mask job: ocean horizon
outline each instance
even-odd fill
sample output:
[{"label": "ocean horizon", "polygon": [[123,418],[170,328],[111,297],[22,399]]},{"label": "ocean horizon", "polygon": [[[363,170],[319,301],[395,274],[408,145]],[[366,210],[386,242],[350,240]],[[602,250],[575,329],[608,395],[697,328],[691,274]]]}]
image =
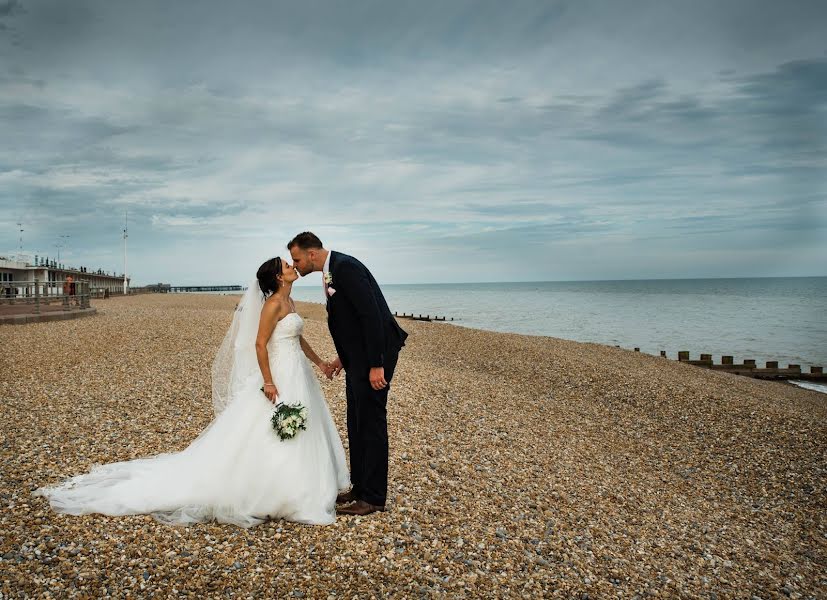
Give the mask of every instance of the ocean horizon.
[{"label": "ocean horizon", "polygon": [[[827,366],[827,276],[794,277],[704,278],[406,284],[380,284],[391,310],[400,313],[445,317],[453,325],[501,332],[545,336],[638,349],[656,356],[662,350],[675,359],[679,351],[689,351],[693,360],[703,353],[712,354],[716,363],[723,354],[733,356],[736,362],[751,358],[760,363],[776,359],[781,364],[799,364],[806,370],[808,366]],[[324,303],[321,275],[312,274],[307,279],[318,278],[318,285],[294,285],[293,296],[298,301]]]},{"label": "ocean horizon", "polygon": [[[401,284],[380,284],[392,312],[453,318],[455,325],[495,331],[545,336],[631,348],[638,347],[644,352],[657,355],[664,349],[670,358],[676,358],[678,351],[689,350],[693,359],[702,353],[711,353],[717,363],[722,355],[732,355],[736,360],[753,359],[759,362],[775,360],[782,364],[827,365],[827,276],[807,277],[718,278],[465,283]],[[320,275],[318,286],[293,286],[293,297],[300,301],[324,303]]]}]

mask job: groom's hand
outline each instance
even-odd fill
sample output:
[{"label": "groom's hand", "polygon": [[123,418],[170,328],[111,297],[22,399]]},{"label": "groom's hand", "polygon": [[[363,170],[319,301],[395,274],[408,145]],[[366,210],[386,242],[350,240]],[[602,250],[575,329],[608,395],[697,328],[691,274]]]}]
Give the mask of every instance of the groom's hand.
[{"label": "groom's hand", "polygon": [[328,379],[332,379],[333,375],[333,368],[330,362],[320,362],[319,367],[322,372]]},{"label": "groom's hand", "polygon": [[332,369],[332,375],[328,378],[336,377],[342,371],[343,367],[341,360],[337,355],[335,359],[329,363]]},{"label": "groom's hand", "polygon": [[374,367],[370,369],[369,375],[369,379],[371,386],[374,390],[378,391],[386,387],[387,383],[384,376],[384,367]]}]

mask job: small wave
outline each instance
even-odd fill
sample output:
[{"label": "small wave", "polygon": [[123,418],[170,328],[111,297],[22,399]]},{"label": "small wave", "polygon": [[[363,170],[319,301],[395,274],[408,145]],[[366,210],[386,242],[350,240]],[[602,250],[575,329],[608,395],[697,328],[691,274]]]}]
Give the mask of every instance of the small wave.
[{"label": "small wave", "polygon": [[794,380],[790,380],[789,382],[799,387],[827,394],[827,384],[810,382],[808,381]]}]

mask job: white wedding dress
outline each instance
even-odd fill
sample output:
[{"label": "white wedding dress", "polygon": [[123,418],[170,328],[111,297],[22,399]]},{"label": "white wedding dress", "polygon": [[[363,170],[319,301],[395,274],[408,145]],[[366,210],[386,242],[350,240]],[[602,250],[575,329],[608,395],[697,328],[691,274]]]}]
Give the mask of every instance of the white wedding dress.
[{"label": "white wedding dress", "polygon": [[287,404],[303,404],[307,409],[307,428],[291,440],[281,441],[269,422],[274,408],[260,390],[262,379],[260,372],[251,368],[232,384],[231,399],[207,428],[184,451],[94,467],[90,473],[74,477],[55,487],[38,489],[35,494],[47,497],[55,511],[72,514],[102,513],[108,515],[148,514],[165,523],[183,524],[213,520],[248,527],[276,518],[311,524],[331,524],[335,518],[336,494],[350,485],[343,446],[315,375],[300,346],[300,337],[305,322],[294,311],[278,322],[268,344],[272,372],[279,391],[279,400]]}]

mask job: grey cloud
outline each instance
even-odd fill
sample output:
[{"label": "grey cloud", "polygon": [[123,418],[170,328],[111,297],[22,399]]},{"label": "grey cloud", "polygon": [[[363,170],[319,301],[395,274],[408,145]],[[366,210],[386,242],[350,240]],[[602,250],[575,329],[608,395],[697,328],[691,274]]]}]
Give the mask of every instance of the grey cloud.
[{"label": "grey cloud", "polygon": [[0,2],[0,18],[22,15],[26,13],[26,11],[22,5],[18,0],[8,0],[4,2]]},{"label": "grey cloud", "polygon": [[[728,231],[781,242],[798,229],[808,240],[824,229],[823,175],[825,67],[824,43],[814,38],[815,5],[798,12],[766,3],[618,4],[591,2],[529,2],[507,7],[498,2],[346,3],[205,3],[196,10],[188,3],[58,3],[43,1],[14,16],[14,26],[31,49],[11,53],[0,80],[0,127],[5,134],[0,160],[0,216],[28,219],[47,242],[59,227],[82,231],[89,221],[107,232],[87,244],[110,249],[126,208],[134,218],[133,252],[146,280],[156,280],[167,266],[148,263],[167,252],[198,265],[209,244],[257,243],[286,221],[325,230],[338,247],[381,242],[389,262],[397,251],[429,244],[457,250],[470,245],[494,259],[523,242],[548,254],[564,241],[571,253],[571,269],[579,267],[578,248],[612,247],[620,266],[635,240],[664,240],[663,251],[671,234],[705,244],[711,255],[728,247]],[[749,7],[754,26],[740,37],[743,50],[733,51],[730,30]],[[207,280],[211,272],[196,265],[191,276]],[[366,214],[381,231],[365,231]],[[648,26],[638,16],[645,7]]]},{"label": "grey cloud", "polygon": [[506,253],[511,254],[515,249],[548,248],[556,244],[586,237],[596,239],[616,229],[613,225],[582,219],[571,219],[562,223],[548,223],[507,227],[468,233],[458,232],[426,238],[425,243],[444,248],[453,248],[458,251],[467,252],[472,251],[488,256],[500,256]]},{"label": "grey cloud", "polygon": [[698,98],[685,95],[677,99],[663,102],[658,107],[664,114],[670,115],[677,120],[689,122],[700,126],[699,122],[711,119],[719,114],[709,106],[705,106]]},{"label": "grey cloud", "polygon": [[42,119],[51,116],[51,111],[38,106],[27,104],[12,104],[10,105],[0,105],[0,119],[7,121],[24,121],[34,119]]},{"label": "grey cloud", "polygon": [[772,153],[796,151],[815,157],[827,148],[827,120],[824,113],[827,108],[827,57],[781,64],[776,70],[736,80],[738,95],[732,102],[731,110],[758,119],[755,132],[763,149]]},{"label": "grey cloud", "polygon": [[601,110],[599,114],[627,119],[634,119],[639,118],[648,110],[655,99],[662,98],[666,90],[666,82],[660,79],[641,82],[631,87],[618,90],[608,104]]},{"label": "grey cloud", "polygon": [[501,216],[510,217],[524,217],[527,215],[532,216],[545,211],[548,206],[544,203],[539,202],[537,203],[520,204],[512,203],[505,206],[468,203],[463,203],[462,208],[469,213],[484,217],[490,216],[497,217]]},{"label": "grey cloud", "polygon": [[807,60],[792,61],[780,65],[773,72],[760,74],[738,80],[744,93],[756,97],[762,97],[792,99],[806,107],[815,106],[821,106],[827,103],[827,58],[814,58]]}]

